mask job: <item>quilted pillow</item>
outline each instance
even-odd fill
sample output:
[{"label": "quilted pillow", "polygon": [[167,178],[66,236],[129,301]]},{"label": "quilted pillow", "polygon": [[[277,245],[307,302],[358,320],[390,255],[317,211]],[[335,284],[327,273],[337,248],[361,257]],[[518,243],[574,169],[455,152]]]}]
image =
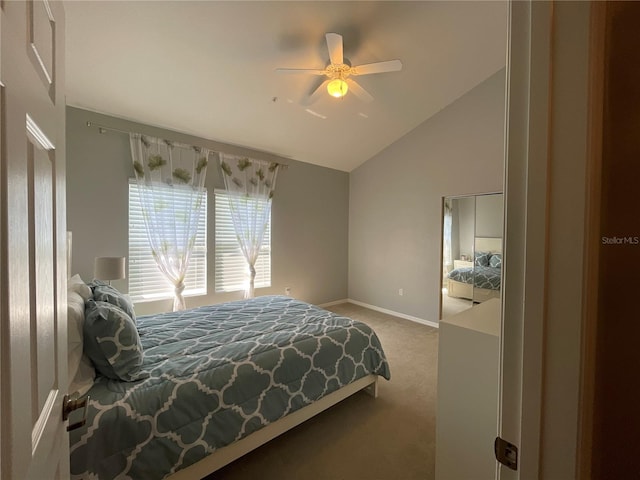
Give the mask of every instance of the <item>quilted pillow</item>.
[{"label": "quilted pillow", "polygon": [[133,305],[129,297],[121,293],[115,288],[100,280],[93,280],[89,285],[93,292],[93,300],[107,302],[120,308],[131,317],[134,323],[136,322],[136,318]]},{"label": "quilted pillow", "polygon": [[501,254],[492,254],[489,261],[489,265],[492,267],[497,268],[501,268],[502,263]]},{"label": "quilted pillow", "polygon": [[477,251],[479,252],[475,252],[475,257],[474,255],[475,260],[474,264],[477,266],[489,266],[489,261],[491,254],[490,252],[483,252]]},{"label": "quilted pillow", "polygon": [[134,381],[148,377],[140,370],[143,360],[143,351],[136,326],[131,317],[120,308],[109,303],[101,301],[89,300],[86,305],[84,328],[84,346],[85,352],[93,362],[96,368],[102,375],[115,380]]}]

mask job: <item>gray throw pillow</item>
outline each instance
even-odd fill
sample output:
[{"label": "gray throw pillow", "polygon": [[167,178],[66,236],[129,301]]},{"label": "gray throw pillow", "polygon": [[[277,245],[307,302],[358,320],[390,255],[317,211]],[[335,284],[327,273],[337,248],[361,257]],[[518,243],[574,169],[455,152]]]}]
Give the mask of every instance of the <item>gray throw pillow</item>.
[{"label": "gray throw pillow", "polygon": [[129,297],[121,293],[115,288],[100,280],[94,280],[88,285],[91,287],[93,294],[93,299],[97,301],[103,301],[119,307],[130,316],[134,323],[136,322],[136,318],[133,305]]},{"label": "gray throw pillow", "polygon": [[[475,266],[489,266],[489,259],[492,253],[488,252],[482,252],[478,251],[476,252],[475,253],[475,263],[474,261]],[[95,291],[94,294],[95,296]]]},{"label": "gray throw pillow", "polygon": [[114,380],[133,381],[148,377],[148,374],[141,371],[143,360],[143,350],[136,326],[130,316],[117,306],[101,301],[90,300],[86,303],[84,329],[84,351],[94,364],[97,370],[103,375]]}]

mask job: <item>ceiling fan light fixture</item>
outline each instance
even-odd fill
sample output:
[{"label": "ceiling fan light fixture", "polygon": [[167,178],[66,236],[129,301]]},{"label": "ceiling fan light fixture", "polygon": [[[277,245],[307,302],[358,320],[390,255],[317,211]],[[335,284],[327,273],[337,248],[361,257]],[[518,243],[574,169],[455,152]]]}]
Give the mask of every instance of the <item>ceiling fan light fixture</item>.
[{"label": "ceiling fan light fixture", "polygon": [[340,98],[345,96],[348,90],[348,84],[343,80],[338,78],[329,82],[327,86],[327,90],[330,95],[336,98]]},{"label": "ceiling fan light fixture", "polygon": [[325,87],[330,95],[336,98],[343,98],[350,89],[354,96],[365,102],[371,102],[374,98],[362,86],[351,77],[397,71],[402,70],[402,64],[400,60],[393,60],[377,62],[354,66],[343,56],[343,39],[341,35],[336,33],[329,33],[325,34],[329,55],[329,62],[324,69],[312,69],[278,68],[277,72],[293,74],[304,73],[327,77],[324,81],[318,84],[305,100],[306,104],[310,104],[322,95]]}]

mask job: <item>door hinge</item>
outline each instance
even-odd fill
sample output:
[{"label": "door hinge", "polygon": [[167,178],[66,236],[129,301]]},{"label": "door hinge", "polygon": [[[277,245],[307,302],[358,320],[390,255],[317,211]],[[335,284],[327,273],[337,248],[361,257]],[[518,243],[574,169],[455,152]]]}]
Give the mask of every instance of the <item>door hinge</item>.
[{"label": "door hinge", "polygon": [[494,448],[496,459],[500,463],[513,470],[517,470],[518,462],[518,450],[517,446],[506,441],[499,437],[496,437],[494,444]]}]

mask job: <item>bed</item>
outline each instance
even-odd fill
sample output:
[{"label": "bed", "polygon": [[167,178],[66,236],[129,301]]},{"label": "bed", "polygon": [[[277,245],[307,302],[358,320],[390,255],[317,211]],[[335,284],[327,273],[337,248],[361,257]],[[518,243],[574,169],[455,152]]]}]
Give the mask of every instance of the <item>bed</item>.
[{"label": "bed", "polygon": [[[267,296],[197,308],[185,311],[137,318],[130,335],[138,334],[140,354],[126,381],[98,374],[90,389],[86,425],[70,432],[71,477],[77,478],[201,478],[350,395],[364,389],[375,396],[378,376],[390,379],[389,367],[378,337],[367,325],[286,296]],[[85,327],[85,352],[92,336]],[[92,313],[86,313],[86,326],[92,323]],[[128,350],[120,345],[116,356]],[[111,309],[98,300],[105,311]],[[135,348],[128,352],[136,357]]]},{"label": "bed", "polygon": [[500,298],[502,270],[502,239],[490,237],[476,237],[475,242],[476,250],[474,254],[473,266],[453,269],[447,275],[447,294],[451,297],[470,299],[478,304],[492,298]]}]

